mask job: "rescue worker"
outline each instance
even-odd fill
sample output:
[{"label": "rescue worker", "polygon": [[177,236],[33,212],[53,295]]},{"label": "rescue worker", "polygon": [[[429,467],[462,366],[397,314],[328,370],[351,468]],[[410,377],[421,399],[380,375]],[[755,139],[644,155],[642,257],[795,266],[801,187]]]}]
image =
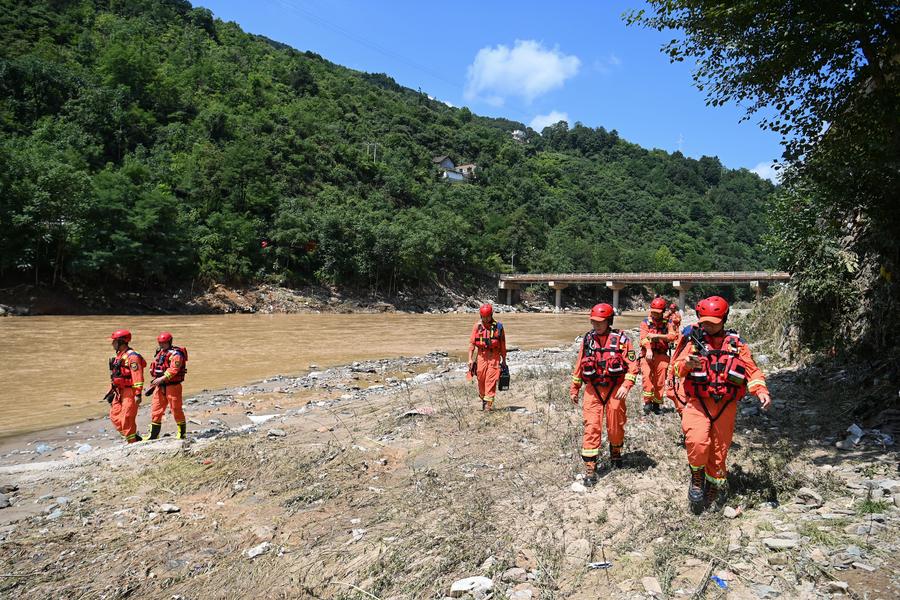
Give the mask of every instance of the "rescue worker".
[{"label": "rescue worker", "polygon": [[172,345],[172,334],[168,332],[162,332],[157,336],[158,348],[150,369],[150,373],[153,378],[150,383],[153,388],[153,401],[151,407],[151,426],[149,439],[157,439],[160,434],[163,417],[168,406],[176,423],[178,431],[177,438],[184,439],[186,434],[186,421],[182,406],[182,385],[186,372],[187,353],[186,349]]},{"label": "rescue worker", "polygon": [[681,329],[682,316],[676,304],[672,303],[668,306],[668,311],[664,314],[664,318],[670,321],[675,331],[677,332]]},{"label": "rescue worker", "polygon": [[109,361],[111,388],[108,398],[110,403],[109,417],[113,425],[130,444],[143,440],[137,433],[136,418],[144,383],[144,370],[146,363],[143,357],[129,346],[132,336],[130,331],[122,329],[113,332],[109,338],[116,353]]},{"label": "rescue worker", "polygon": [[638,366],[631,340],[624,332],[611,328],[615,309],[609,304],[602,303],[594,306],[590,312],[591,330],[584,334],[573,373],[570,394],[571,401],[577,406],[579,392],[583,383],[587,383],[584,394],[582,412],[584,427],[583,441],[581,454],[585,469],[584,484],[591,487],[597,482],[597,463],[600,452],[602,437],[602,425],[605,418],[612,468],[622,467],[622,449],[624,442],[624,428],[626,421],[626,397],[636,381]]},{"label": "rescue worker", "polygon": [[735,332],[724,328],[730,308],[726,300],[718,296],[712,296],[699,302],[696,307],[700,325],[684,329],[684,338],[673,360],[674,370],[684,402],[682,414],[682,428],[686,438],[686,450],[691,473],[688,497],[692,511],[697,514],[714,505],[720,489],[726,481],[726,458],[732,440],[738,403],[748,391],[757,396],[764,410],[768,410],[771,402],[764,375],[754,362],[749,345]]},{"label": "rescue worker", "polygon": [[664,396],[666,376],[669,365],[669,356],[670,344],[678,338],[678,329],[674,329],[671,321],[665,318],[664,314],[667,306],[665,299],[656,296],[651,303],[648,316],[641,322],[640,327],[639,343],[641,347],[640,356],[640,366],[642,377],[643,401],[644,414],[660,414],[660,405]]},{"label": "rescue worker", "polygon": [[482,405],[482,410],[492,411],[502,366],[505,366],[507,354],[505,332],[502,323],[493,319],[493,306],[487,303],[480,306],[480,320],[474,324],[470,337],[470,344],[468,356],[468,362],[469,372],[477,377],[478,392]]}]

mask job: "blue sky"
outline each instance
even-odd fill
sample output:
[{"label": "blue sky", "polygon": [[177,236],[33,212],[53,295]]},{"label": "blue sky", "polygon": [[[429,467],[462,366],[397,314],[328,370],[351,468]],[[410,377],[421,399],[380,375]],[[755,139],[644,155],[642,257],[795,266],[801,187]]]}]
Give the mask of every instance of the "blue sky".
[{"label": "blue sky", "polygon": [[641,0],[556,3],[530,1],[508,2],[454,2],[331,0],[200,0],[193,4],[210,8],[219,19],[237,22],[245,31],[264,35],[302,50],[311,50],[338,64],[363,71],[387,73],[401,85],[420,90],[455,106],[467,106],[476,114],[506,117],[539,127],[563,117],[569,122],[616,129],[623,138],[646,147],[682,152],[692,157],[715,154],[727,167],[752,169],[767,177],[769,164],[781,155],[778,135],[761,130],[754,121],[739,122],[744,112],[736,106],[706,107],[703,94],[692,85],[690,64],[672,64],[658,49],[674,35],[625,26],[620,16],[626,10],[645,7]]}]

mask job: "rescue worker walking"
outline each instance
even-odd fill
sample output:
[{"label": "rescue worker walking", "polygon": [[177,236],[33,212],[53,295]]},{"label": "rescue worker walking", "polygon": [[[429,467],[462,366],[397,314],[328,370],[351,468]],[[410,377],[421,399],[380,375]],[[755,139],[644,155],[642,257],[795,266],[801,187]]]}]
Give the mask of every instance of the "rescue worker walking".
[{"label": "rescue worker walking", "polygon": [[682,316],[676,304],[673,303],[669,305],[668,310],[663,314],[664,318],[671,322],[672,325],[676,332],[680,330],[682,320]]},{"label": "rescue worker walking", "polygon": [[109,419],[129,444],[143,440],[137,433],[136,418],[144,383],[144,370],[146,362],[141,355],[129,347],[132,336],[130,331],[122,329],[112,333],[109,339],[116,353],[109,361],[111,388],[107,396],[110,406]]},{"label": "rescue worker walking", "polygon": [[669,365],[669,357],[670,343],[675,341],[678,336],[677,328],[673,328],[671,320],[665,318],[666,300],[657,296],[651,303],[648,317],[643,320],[640,325],[640,366],[642,377],[643,401],[644,414],[660,414],[660,405],[664,396],[667,369]]},{"label": "rescue worker walking", "polygon": [[601,447],[603,422],[605,418],[612,468],[622,467],[622,449],[624,442],[624,428],[626,421],[626,397],[636,380],[638,368],[635,352],[630,339],[624,332],[611,328],[615,309],[609,304],[602,303],[594,306],[590,312],[591,330],[584,334],[573,373],[570,394],[571,401],[577,406],[579,391],[586,381],[582,411],[584,430],[581,454],[585,469],[584,485],[593,486],[597,480],[597,463]]},{"label": "rescue worker walking", "polygon": [[150,373],[153,378],[150,384],[153,388],[153,401],[151,407],[151,426],[149,440],[157,439],[160,434],[162,422],[167,406],[169,407],[178,429],[177,439],[184,439],[186,434],[186,421],[182,406],[182,385],[186,372],[187,350],[172,344],[172,334],[168,332],[162,332],[156,337],[159,345],[151,366]]},{"label": "rescue worker walking", "polygon": [[688,497],[692,511],[697,514],[714,505],[720,489],[726,481],[726,458],[732,440],[738,403],[748,391],[757,396],[764,410],[768,410],[771,402],[764,376],[754,361],[749,346],[736,332],[724,328],[730,308],[726,300],[716,295],[699,301],[696,308],[700,325],[685,329],[683,340],[673,360],[673,366],[684,405],[682,413],[682,428],[686,438],[686,450],[691,473]]},{"label": "rescue worker walking", "polygon": [[478,393],[482,403],[482,410],[492,411],[501,371],[501,367],[505,366],[507,354],[505,332],[502,324],[493,318],[493,305],[485,303],[480,308],[480,320],[474,324],[471,334],[468,361],[469,373],[477,376]]}]

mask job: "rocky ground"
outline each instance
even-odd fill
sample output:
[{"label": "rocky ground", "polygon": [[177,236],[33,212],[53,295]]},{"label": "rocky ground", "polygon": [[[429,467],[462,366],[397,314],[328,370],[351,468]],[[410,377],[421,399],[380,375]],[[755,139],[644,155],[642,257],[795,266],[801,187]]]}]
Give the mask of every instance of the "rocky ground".
[{"label": "rocky ground", "polygon": [[687,511],[687,472],[676,415],[642,416],[637,388],[630,394],[625,469],[603,472],[599,485],[589,490],[580,485],[580,413],[566,397],[573,347],[511,353],[512,389],[501,393],[494,413],[481,413],[473,385],[465,382],[464,366],[443,355],[363,363],[201,395],[189,402],[190,440],[165,439],[125,447],[104,436],[102,421],[85,425],[41,455],[33,446],[2,449],[0,510],[0,596],[23,598],[404,598],[723,598],[896,598],[900,593],[900,509],[900,486],[895,437],[900,415],[889,410],[861,426],[859,435],[847,434],[847,374],[781,367],[764,357],[776,406],[769,414],[761,413],[755,400],[743,400],[730,461],[729,494],[721,509],[695,518]]}]

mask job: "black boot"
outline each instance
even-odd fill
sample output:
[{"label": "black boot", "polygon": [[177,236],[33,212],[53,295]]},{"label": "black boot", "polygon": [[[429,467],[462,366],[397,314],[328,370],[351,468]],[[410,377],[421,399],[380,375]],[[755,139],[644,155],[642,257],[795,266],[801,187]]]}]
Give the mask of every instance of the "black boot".
[{"label": "black boot", "polygon": [[186,422],[180,422],[182,423],[177,423],[178,430],[177,439],[185,439],[186,437]]},{"label": "black boot", "polygon": [[650,409],[653,414],[657,415],[661,414],[661,409],[660,404],[654,401],[650,403]]},{"label": "black boot", "polygon": [[596,471],[596,460],[584,460],[585,472],[583,481],[583,485],[587,487],[592,487],[596,484],[598,479]]},{"label": "black boot", "polygon": [[692,466],[690,484],[688,494],[688,499],[693,513],[698,515],[703,511],[704,505],[704,494],[705,472],[704,468],[694,469]]},{"label": "black boot", "polygon": [[151,422],[151,426],[148,440],[149,439],[152,440],[158,439],[160,434],[161,428],[161,423],[157,423]]},{"label": "black boot", "polygon": [[610,456],[611,464],[612,468],[617,469],[621,469],[623,465],[622,450],[621,452],[622,445],[614,446],[610,445]]},{"label": "black boot", "polygon": [[713,511],[717,510],[718,508],[716,501],[719,494],[719,487],[717,484],[707,481],[704,497],[704,504],[706,509]]}]

